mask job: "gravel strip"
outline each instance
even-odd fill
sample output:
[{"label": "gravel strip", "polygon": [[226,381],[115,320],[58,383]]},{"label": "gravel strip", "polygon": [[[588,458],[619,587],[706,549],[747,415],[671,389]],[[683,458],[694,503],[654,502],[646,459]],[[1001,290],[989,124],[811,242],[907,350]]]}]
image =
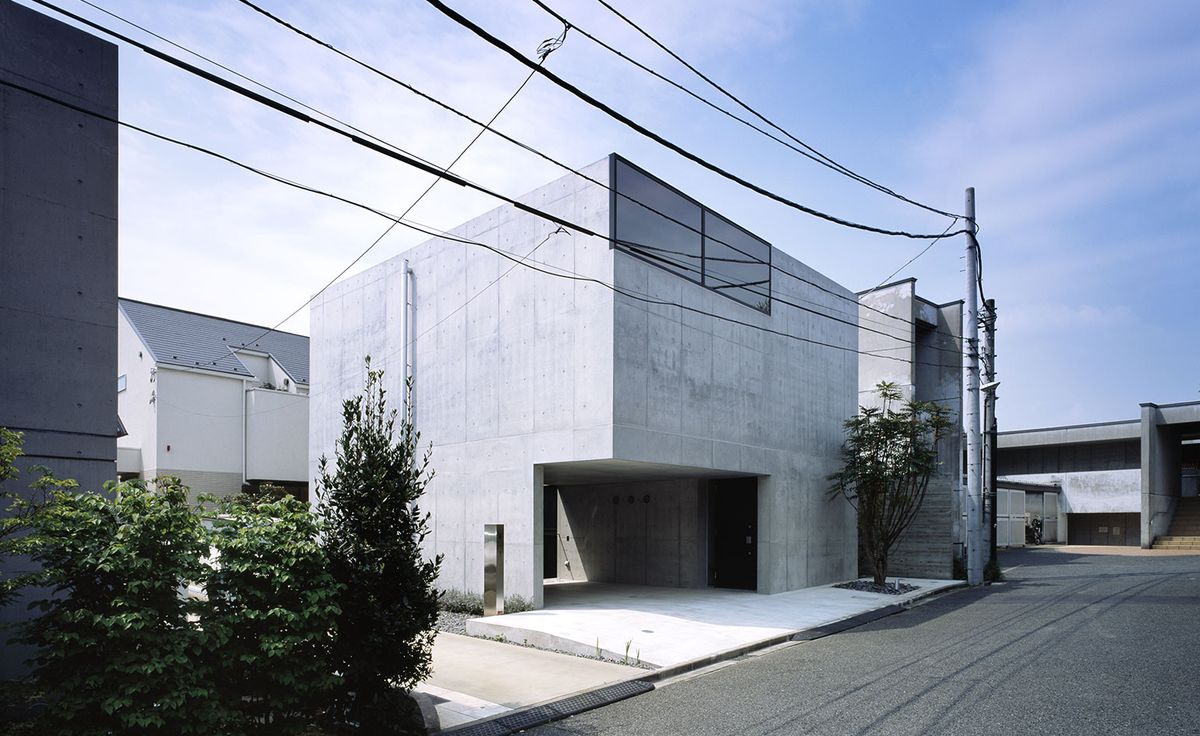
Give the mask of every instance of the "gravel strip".
[{"label": "gravel strip", "polygon": [[892,595],[900,595],[919,590],[920,586],[899,582],[893,583],[877,584],[871,581],[856,580],[845,583],[835,585],[836,588]]}]

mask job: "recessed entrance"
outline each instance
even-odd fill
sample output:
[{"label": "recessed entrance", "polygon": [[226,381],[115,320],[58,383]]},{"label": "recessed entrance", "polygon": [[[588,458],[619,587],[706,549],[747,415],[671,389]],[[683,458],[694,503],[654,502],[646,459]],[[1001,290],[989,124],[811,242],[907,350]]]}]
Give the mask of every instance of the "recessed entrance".
[{"label": "recessed entrance", "polygon": [[712,480],[709,485],[710,584],[715,587],[755,590],[757,586],[757,477]]},{"label": "recessed entrance", "polygon": [[757,476],[713,477],[711,470],[615,461],[543,465],[542,579],[561,584],[591,582],[684,588],[716,587],[757,590]]}]

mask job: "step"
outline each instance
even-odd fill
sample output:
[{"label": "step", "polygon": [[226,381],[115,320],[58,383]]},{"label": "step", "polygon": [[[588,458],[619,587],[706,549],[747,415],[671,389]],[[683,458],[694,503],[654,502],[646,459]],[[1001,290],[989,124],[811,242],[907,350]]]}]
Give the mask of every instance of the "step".
[{"label": "step", "polygon": [[1155,541],[1170,541],[1194,543],[1200,543],[1200,535],[1177,535],[1169,534],[1157,537]]}]

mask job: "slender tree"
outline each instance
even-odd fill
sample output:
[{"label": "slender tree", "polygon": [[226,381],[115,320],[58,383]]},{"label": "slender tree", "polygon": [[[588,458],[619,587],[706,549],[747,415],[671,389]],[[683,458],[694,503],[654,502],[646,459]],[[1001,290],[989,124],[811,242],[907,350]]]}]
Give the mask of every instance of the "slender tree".
[{"label": "slender tree", "polygon": [[409,688],[429,675],[438,595],[434,585],[442,558],[425,559],[421,544],[429,533],[429,517],[417,504],[431,478],[429,452],[419,453],[419,435],[407,415],[399,422],[396,410],[387,409],[382,370],[373,370],[366,359],[367,382],[363,394],[343,402],[343,429],[336,446],[336,461],[332,469],[326,457],[320,458],[317,487],[318,513],[323,523],[323,538],[334,577],[341,587],[334,654],[342,679],[339,711],[367,733],[394,733],[402,704],[393,688]]},{"label": "slender tree", "polygon": [[875,387],[881,403],[876,407],[860,407],[859,414],[845,422],[846,440],[842,449],[843,469],[832,476],[831,496],[843,496],[857,510],[860,541],[872,565],[875,584],[885,584],[889,556],[918,513],[925,498],[930,478],[939,467],[938,442],[951,426],[946,409],[933,402],[905,401],[894,383],[882,382]]}]

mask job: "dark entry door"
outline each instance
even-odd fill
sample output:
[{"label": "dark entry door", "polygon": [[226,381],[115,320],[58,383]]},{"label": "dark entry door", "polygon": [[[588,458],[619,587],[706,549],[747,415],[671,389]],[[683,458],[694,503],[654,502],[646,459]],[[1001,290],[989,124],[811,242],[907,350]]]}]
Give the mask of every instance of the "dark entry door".
[{"label": "dark entry door", "polygon": [[713,481],[709,487],[709,524],[712,553],[710,568],[710,582],[714,587],[735,588],[753,590],[757,589],[757,478],[738,478]]}]

